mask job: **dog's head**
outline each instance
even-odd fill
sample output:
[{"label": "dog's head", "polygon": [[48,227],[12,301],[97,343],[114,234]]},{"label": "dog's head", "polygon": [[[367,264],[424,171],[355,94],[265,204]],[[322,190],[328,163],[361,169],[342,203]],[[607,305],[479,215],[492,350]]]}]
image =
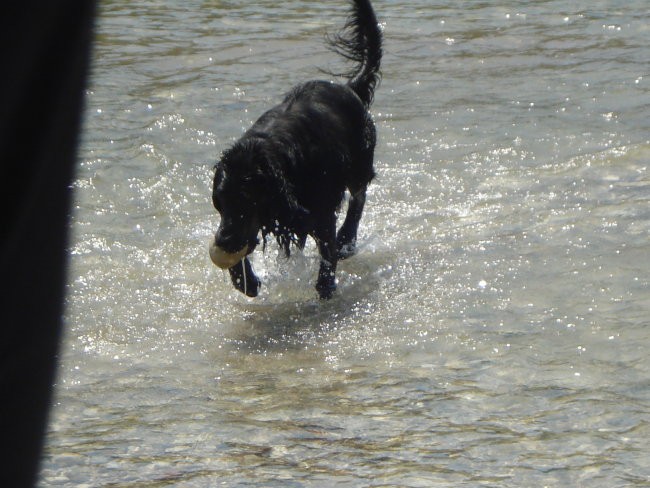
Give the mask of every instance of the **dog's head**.
[{"label": "dog's head", "polygon": [[213,242],[210,246],[210,256],[215,265],[223,269],[229,269],[254,250],[258,242],[258,234],[262,224],[263,214],[268,203],[266,187],[259,153],[249,146],[237,145],[225,152],[216,167],[212,195],[213,205],[220,214],[221,220]]},{"label": "dog's head", "polygon": [[216,167],[212,197],[214,205],[222,218],[213,242],[210,247],[210,255],[213,262],[222,269],[229,269],[253,251],[258,242],[257,236],[261,229],[264,236],[273,233],[289,255],[289,243],[295,240],[295,235],[305,235],[311,228],[311,218],[309,212],[297,202],[290,179],[282,168],[291,165],[279,162],[290,157],[263,141],[247,139],[236,143],[232,148],[226,151]]}]

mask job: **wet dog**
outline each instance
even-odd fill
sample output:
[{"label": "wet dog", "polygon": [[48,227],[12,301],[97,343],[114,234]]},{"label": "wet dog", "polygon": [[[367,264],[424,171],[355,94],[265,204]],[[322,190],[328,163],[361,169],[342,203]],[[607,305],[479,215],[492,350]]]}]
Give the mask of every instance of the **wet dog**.
[{"label": "wet dog", "polygon": [[[268,235],[273,235],[288,257],[292,245],[303,248],[308,234],[316,241],[321,258],[316,287],[320,297],[326,299],[331,297],[336,287],[335,273],[338,261],[355,253],[358,228],[365,202],[367,186],[375,175],[373,164],[376,131],[369,110],[380,75],[382,35],[369,0],[354,0],[350,14],[343,32],[329,41],[333,49],[354,64],[345,84],[322,81],[310,81],[294,87],[280,104],[263,114],[245,134],[223,154],[215,169],[212,198],[213,203],[221,218],[217,232],[210,246],[210,257],[216,266],[229,271],[233,285],[248,296],[257,296],[261,283],[254,273],[247,257],[257,246],[260,231],[265,244]],[[346,189],[351,193],[345,220],[338,232],[336,228],[336,213],[342,202]]]}]

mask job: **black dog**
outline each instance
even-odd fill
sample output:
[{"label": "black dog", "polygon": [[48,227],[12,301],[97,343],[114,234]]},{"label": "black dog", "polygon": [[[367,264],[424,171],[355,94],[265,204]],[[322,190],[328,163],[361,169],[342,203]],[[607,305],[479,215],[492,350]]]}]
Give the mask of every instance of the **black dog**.
[{"label": "black dog", "polygon": [[[350,15],[342,34],[329,41],[335,51],[356,64],[347,76],[349,80],[345,85],[321,81],[312,81],[296,86],[286,97],[283,102],[262,115],[255,123],[222,157],[216,166],[212,197],[214,205],[222,218],[210,251],[211,260],[222,269],[228,269],[234,286],[250,297],[257,296],[261,282],[254,273],[247,257],[256,247],[260,230],[265,244],[267,235],[272,233],[289,257],[291,243],[302,249],[309,234],[316,240],[321,259],[316,287],[321,298],[330,298],[336,287],[335,272],[338,260],[354,255],[358,228],[366,197],[366,188],[374,176],[373,157],[376,140],[375,126],[368,111],[380,76],[379,70],[382,53],[382,37],[370,0],[354,0]],[[346,188],[351,195],[345,220],[340,230],[336,233],[336,213],[343,200]]]}]

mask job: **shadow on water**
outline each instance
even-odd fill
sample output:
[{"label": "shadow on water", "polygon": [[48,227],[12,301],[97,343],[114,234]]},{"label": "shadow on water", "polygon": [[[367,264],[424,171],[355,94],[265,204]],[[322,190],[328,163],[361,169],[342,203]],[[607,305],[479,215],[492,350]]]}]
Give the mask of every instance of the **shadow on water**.
[{"label": "shadow on water", "polygon": [[319,300],[313,288],[312,275],[317,268],[316,259],[301,253],[281,262],[265,278],[266,289],[260,297],[252,300],[237,296],[238,318],[231,323],[233,332],[229,339],[239,350],[255,352],[274,352],[302,349],[307,345],[353,322],[355,317],[370,314],[382,298],[382,284],[394,273],[389,251],[371,243],[362,247],[358,255],[340,263],[337,273],[339,287],[331,300]]}]

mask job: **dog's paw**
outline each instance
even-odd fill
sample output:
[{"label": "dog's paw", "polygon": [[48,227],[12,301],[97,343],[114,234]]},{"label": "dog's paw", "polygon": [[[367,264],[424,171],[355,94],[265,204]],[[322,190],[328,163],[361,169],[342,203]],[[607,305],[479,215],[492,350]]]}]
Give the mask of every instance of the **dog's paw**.
[{"label": "dog's paw", "polygon": [[319,294],[320,299],[331,299],[337,287],[335,277],[331,274],[324,277],[320,277],[315,287]]},{"label": "dog's paw", "polygon": [[234,287],[242,293],[251,298],[255,297],[258,295],[261,284],[260,279],[256,276],[248,259],[244,259],[234,266],[229,269],[231,280]]},{"label": "dog's paw", "polygon": [[323,300],[328,300],[332,298],[336,289],[336,285],[332,285],[334,286],[326,287],[321,287],[317,286],[316,288],[319,294],[319,298]]},{"label": "dog's paw", "polygon": [[344,260],[349,258],[353,256],[357,253],[356,243],[350,243],[346,244],[338,246],[337,254],[338,260]]},{"label": "dog's paw", "polygon": [[259,293],[261,286],[261,281],[255,276],[253,276],[246,279],[246,286],[237,287],[239,291],[243,293],[247,296],[251,298],[257,297]]},{"label": "dog's paw", "polygon": [[342,228],[337,235],[337,256],[339,260],[343,260],[349,258],[353,256],[357,253],[357,245],[356,232],[352,233],[347,232]]}]

